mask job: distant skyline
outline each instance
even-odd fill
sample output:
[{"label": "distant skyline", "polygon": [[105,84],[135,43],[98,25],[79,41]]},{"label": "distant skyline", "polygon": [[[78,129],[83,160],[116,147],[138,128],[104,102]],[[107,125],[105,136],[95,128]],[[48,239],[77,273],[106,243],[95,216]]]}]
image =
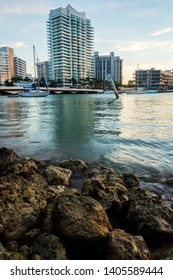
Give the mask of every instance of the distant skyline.
[{"label": "distant skyline", "polygon": [[100,55],[108,54],[113,51],[116,56],[120,56],[123,60],[123,83],[127,83],[127,81],[132,79],[138,64],[140,69],[147,69],[154,68],[164,70],[169,70],[173,69],[173,22],[172,18],[173,4],[173,0],[120,0],[94,0],[82,1],[73,0],[69,1],[49,0],[36,0],[32,2],[28,0],[0,0],[0,46],[8,46],[14,48],[15,54],[22,59],[26,60],[28,73],[33,73],[33,61],[32,46],[35,45],[40,61],[47,60],[47,34],[46,23],[48,19],[50,10],[61,7],[65,8],[69,4],[79,12],[85,12],[87,18],[89,18],[94,29],[94,51],[98,51]]}]

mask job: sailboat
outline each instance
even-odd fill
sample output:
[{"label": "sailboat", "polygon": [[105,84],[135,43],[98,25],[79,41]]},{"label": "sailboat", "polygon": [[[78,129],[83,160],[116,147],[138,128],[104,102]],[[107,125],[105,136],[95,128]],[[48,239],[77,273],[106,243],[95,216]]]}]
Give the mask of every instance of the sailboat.
[{"label": "sailboat", "polygon": [[127,94],[145,94],[146,93],[144,89],[142,88],[138,88],[139,73],[139,66],[138,64],[137,71],[136,84],[136,88],[133,90],[126,91]]},{"label": "sailboat", "polygon": [[[44,79],[46,84],[47,90],[43,91],[44,90],[40,90],[39,83],[38,84],[35,89],[26,89],[19,95],[22,97],[45,97],[49,95],[49,91],[46,80],[45,81],[45,76]],[[36,69],[35,54],[35,46],[33,46],[33,53],[34,61],[34,65],[35,81],[36,79]]]}]

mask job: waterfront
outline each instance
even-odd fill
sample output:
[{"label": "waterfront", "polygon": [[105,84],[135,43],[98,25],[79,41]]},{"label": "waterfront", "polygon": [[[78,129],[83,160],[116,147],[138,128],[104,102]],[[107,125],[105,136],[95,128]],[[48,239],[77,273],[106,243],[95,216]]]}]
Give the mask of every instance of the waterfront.
[{"label": "waterfront", "polygon": [[118,100],[111,94],[66,95],[51,95],[45,98],[16,98],[0,97],[0,146],[3,146],[14,149],[20,156],[33,156],[43,160],[51,160],[55,162],[59,162],[65,159],[74,158],[82,159],[91,163],[96,161],[103,165],[115,168],[118,172],[134,171],[141,180],[143,185],[157,192],[168,196],[173,195],[173,191],[170,185],[165,187],[159,183],[166,178],[173,177],[173,172],[172,168],[173,162],[173,113],[172,109],[173,103],[173,93],[162,94],[140,95],[130,95],[122,94]]}]

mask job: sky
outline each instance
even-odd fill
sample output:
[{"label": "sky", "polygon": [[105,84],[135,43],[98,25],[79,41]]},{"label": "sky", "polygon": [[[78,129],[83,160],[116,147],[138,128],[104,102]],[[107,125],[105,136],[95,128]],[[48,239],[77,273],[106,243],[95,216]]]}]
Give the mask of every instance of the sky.
[{"label": "sky", "polygon": [[87,18],[89,18],[94,29],[94,51],[98,51],[100,55],[110,54],[110,52],[114,52],[115,56],[119,56],[123,61],[123,83],[127,83],[128,81],[133,79],[133,74],[137,68],[142,69],[146,69],[155,68],[161,70],[169,70],[173,69],[173,0],[86,0],[61,0],[0,0],[0,46],[6,46],[14,48],[14,53],[19,57],[25,60],[27,64],[27,73],[33,73],[33,56],[32,52],[34,44],[39,57],[39,61],[47,60],[47,34],[46,23],[49,17],[49,11],[61,7],[65,8],[69,4],[79,12],[85,12]]}]

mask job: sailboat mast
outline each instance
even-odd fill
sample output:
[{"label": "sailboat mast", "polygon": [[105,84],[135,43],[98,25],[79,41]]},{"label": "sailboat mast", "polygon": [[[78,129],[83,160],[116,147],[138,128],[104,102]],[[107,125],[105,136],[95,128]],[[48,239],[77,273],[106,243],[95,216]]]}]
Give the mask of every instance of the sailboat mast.
[{"label": "sailboat mast", "polygon": [[34,66],[34,72],[35,82],[36,84],[36,69],[35,56],[35,46],[33,44],[33,52]]}]

